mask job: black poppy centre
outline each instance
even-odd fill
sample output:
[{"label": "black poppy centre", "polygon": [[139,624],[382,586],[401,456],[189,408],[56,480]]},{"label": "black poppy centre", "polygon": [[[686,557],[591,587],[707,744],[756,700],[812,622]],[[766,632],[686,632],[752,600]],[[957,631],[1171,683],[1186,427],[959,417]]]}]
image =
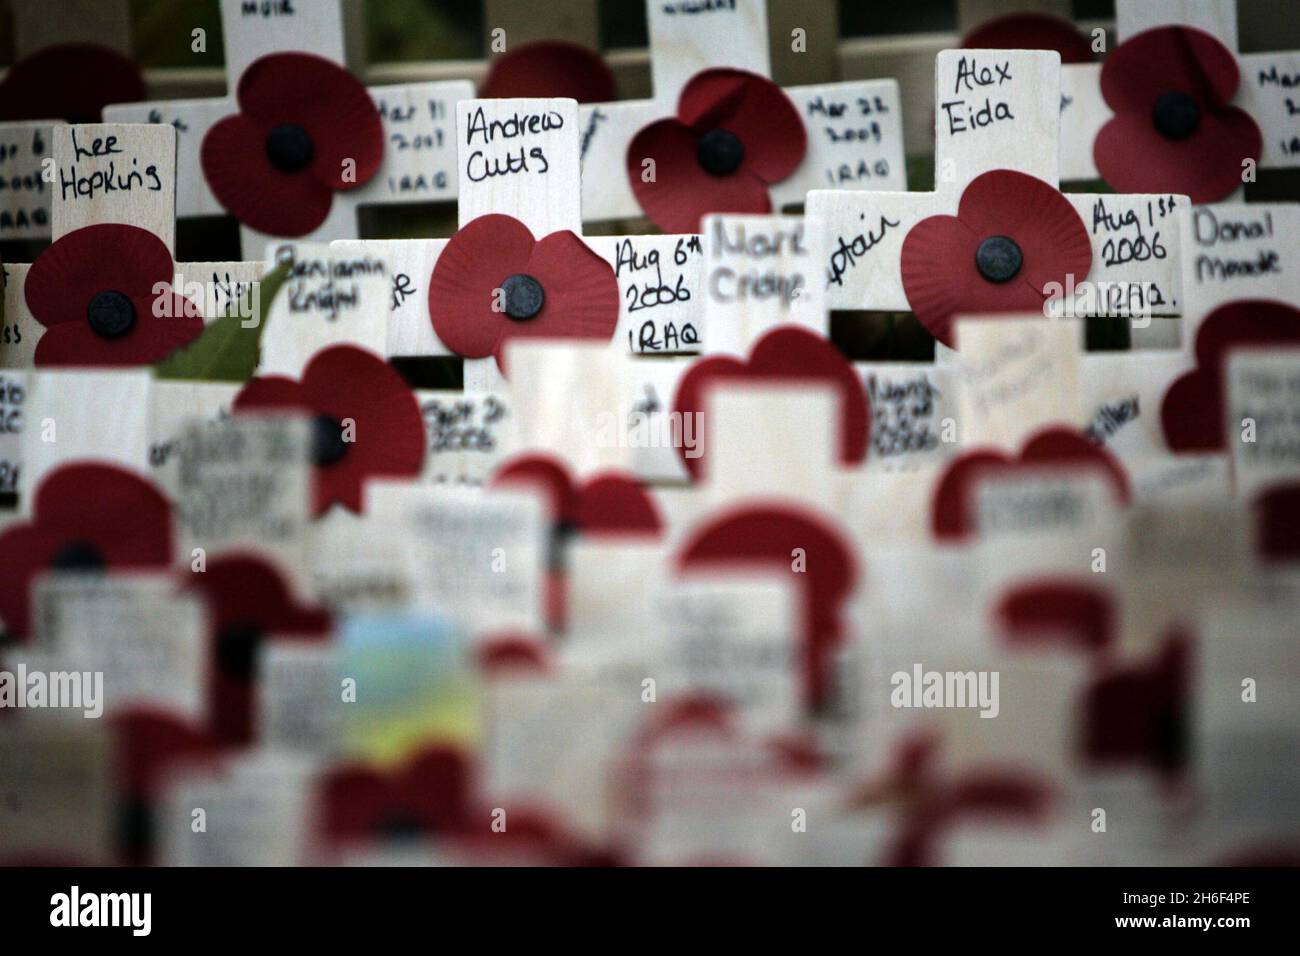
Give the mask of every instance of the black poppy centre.
[{"label": "black poppy centre", "polygon": [[740,139],[733,133],[725,129],[717,128],[704,133],[699,139],[697,145],[697,160],[702,169],[712,175],[721,177],[731,174],[742,165],[744,158],[744,147]]},{"label": "black poppy centre", "polygon": [[55,553],[51,561],[51,568],[60,571],[93,571],[102,570],[106,565],[103,555],[97,546],[87,540],[70,540],[61,545]]},{"label": "black poppy centre", "polygon": [[329,466],[341,460],[348,450],[348,442],[345,437],[342,422],[328,415],[322,414],[315,417],[313,421],[312,446],[313,462],[318,466]]},{"label": "black poppy centre", "polygon": [[1023,264],[1022,250],[1014,240],[1006,236],[992,236],[984,240],[977,249],[975,258],[978,271],[989,282],[1004,283],[1015,277],[1019,272]]},{"label": "black poppy centre", "polygon": [[136,320],[136,311],[132,300],[123,293],[113,290],[107,290],[96,293],[91,299],[87,308],[87,320],[92,330],[101,337],[109,340],[121,337],[131,330]]},{"label": "black poppy centre", "polygon": [[545,302],[545,293],[541,284],[535,277],[525,274],[515,274],[506,278],[500,286],[504,301],[502,305],[505,315],[515,321],[527,321],[538,315],[543,309]]},{"label": "black poppy centre", "polygon": [[1155,127],[1160,134],[1169,140],[1184,140],[1193,135],[1199,127],[1201,116],[1201,108],[1195,99],[1187,93],[1179,91],[1171,91],[1160,96],[1153,107],[1152,116]]},{"label": "black poppy centre", "polygon": [[231,680],[247,682],[252,680],[265,631],[259,625],[249,622],[236,622],[226,626],[218,633],[216,652],[218,666],[222,674]]},{"label": "black poppy centre", "polygon": [[299,172],[308,167],[314,158],[314,143],[305,129],[295,124],[284,124],[274,127],[266,138],[265,146],[268,159],[273,168],[282,173],[291,174]]}]

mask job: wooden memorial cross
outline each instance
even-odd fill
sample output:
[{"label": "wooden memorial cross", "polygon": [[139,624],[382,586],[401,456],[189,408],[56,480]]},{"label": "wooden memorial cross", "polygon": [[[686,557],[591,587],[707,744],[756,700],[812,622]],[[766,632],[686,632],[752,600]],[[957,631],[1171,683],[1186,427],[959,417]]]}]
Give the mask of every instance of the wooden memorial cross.
[{"label": "wooden memorial cross", "polygon": [[[1060,65],[1057,53],[1037,51],[947,50],[936,56],[936,180],[934,192],[855,192],[816,189],[808,194],[808,216],[827,229],[828,306],[833,309],[911,310],[903,285],[900,260],[905,236],[919,221],[935,215],[956,215],[964,189],[976,178],[995,169],[1025,173],[1056,187],[1058,183]],[[1065,194],[1082,219],[1091,239],[1093,259],[1089,275],[1073,277],[1075,288],[1062,289],[1051,313],[1082,317],[1096,315],[1179,315],[1181,302],[1177,212],[1188,204],[1186,197],[1170,195]]]},{"label": "wooden memorial cross", "polygon": [[[569,230],[582,236],[578,112],[575,101],[562,99],[462,100],[457,111],[457,137],[460,184],[459,226],[490,213],[510,215],[526,225],[538,241],[551,232]],[[680,352],[698,349],[701,334],[698,320],[702,258],[699,237],[694,235],[602,236],[583,240],[614,269],[620,290],[620,317],[611,347],[634,352]],[[390,356],[428,356],[452,354],[437,338],[429,313],[428,282],[448,239],[337,241],[333,244],[337,257],[370,255],[385,259],[394,283],[388,342]],[[467,359],[465,365],[465,391],[494,391],[504,384],[493,359]]]},{"label": "wooden memorial cross", "polygon": [[1300,303],[1300,251],[1294,240],[1300,233],[1300,203],[1219,203],[1193,207],[1182,216],[1183,285],[1184,305],[1182,351],[1190,356],[1194,350],[1197,331],[1206,317],[1218,307],[1237,300],[1268,299],[1291,304]]},{"label": "wooden memorial cross", "polygon": [[[583,105],[578,112],[582,141],[583,216],[588,222],[640,218],[643,214],[628,181],[626,152],[637,131],[657,120],[676,116],[678,95],[695,74],[706,69],[728,67],[771,76],[766,1],[754,0],[740,4],[701,4],[690,2],[657,2],[647,4],[654,95],[652,99]],[[808,133],[807,153],[801,166],[788,178],[770,187],[773,210],[802,203],[808,189],[833,187],[858,190],[905,189],[906,183],[898,86],[896,80],[886,79],[792,87],[785,90],[803,119]]]},{"label": "wooden memorial cross", "polygon": [[[704,265],[700,283],[704,333],[701,351],[706,355],[729,355],[747,363],[755,343],[774,328],[799,327],[826,339],[830,332],[822,273],[824,230],[803,216],[718,214],[704,217],[701,237]],[[824,437],[818,432],[823,421],[838,421],[837,395],[791,395],[789,387],[756,391],[747,384],[754,401],[747,408],[742,398],[728,406],[738,411],[731,424],[708,428],[709,434],[737,449],[723,469],[741,487],[755,487],[761,473],[768,489],[777,490],[799,483],[771,463],[780,460],[805,469],[814,502],[828,506],[833,453],[823,454],[822,438],[835,447],[834,429]],[[640,433],[631,465],[640,478],[678,481],[686,476],[672,432],[674,401],[681,379],[694,360],[685,356],[665,360],[632,362],[624,366],[622,386],[630,427]],[[823,399],[831,404],[825,416],[811,411]],[[715,420],[707,409],[699,409],[703,426]],[[680,437],[705,442],[705,435],[692,432]]]},{"label": "wooden memorial cross", "polygon": [[[50,138],[43,148],[54,162],[54,182],[45,184],[52,195],[50,222],[54,242],[76,228],[103,222],[118,222],[144,228],[160,237],[174,256],[177,190],[177,130],[165,124],[112,124],[78,126],[58,125],[49,128]],[[205,322],[219,318],[261,278],[266,268],[261,261],[175,263],[174,288],[200,305]],[[25,297],[25,283],[30,264],[4,264],[5,330],[0,336],[0,368],[30,368],[44,327],[30,314]],[[115,189],[103,188],[111,166]]]},{"label": "wooden memorial cross", "polygon": [[[1166,392],[1174,380],[1197,365],[1196,342],[1200,326],[1211,313],[1231,303],[1256,299],[1292,304],[1300,300],[1300,252],[1289,239],[1300,233],[1300,203],[1222,203],[1185,207],[1180,216],[1183,311],[1179,338],[1168,343],[1178,348],[1127,353],[1099,352],[1084,356],[1083,384],[1089,434],[1122,458],[1140,481],[1144,461],[1164,453],[1167,446],[1160,413]],[[1208,479],[1221,473],[1206,463]],[[1199,473],[1188,468],[1189,481]],[[1177,457],[1186,463],[1187,452]]]},{"label": "wooden memorial cross", "polygon": [[[73,230],[97,223],[124,223],[153,231],[174,254],[176,135],[169,127],[125,124],[100,124],[80,126],[61,124],[51,127],[46,150],[54,162],[54,182],[45,184],[52,194],[50,222],[54,242]],[[30,264],[5,263],[4,322],[6,333],[0,339],[0,368],[31,368],[36,345],[44,329],[27,308],[24,287]]]},{"label": "wooden memorial cross", "polygon": [[[348,29],[361,4],[350,0],[316,0],[309,4],[272,9],[235,0],[222,0],[221,10],[227,55],[226,72],[228,91],[225,98],[151,102],[110,107],[104,114],[115,121],[168,123],[176,127],[179,135],[178,214],[182,217],[218,216],[226,214],[205,182],[200,157],[202,140],[211,126],[239,109],[234,95],[240,78],[248,65],[262,56],[284,52],[309,52],[346,66],[350,44],[358,35]],[[328,219],[301,241],[324,241],[358,236],[357,210],[359,206],[434,202],[455,198],[457,185],[450,128],[454,103],[473,95],[472,83],[458,80],[373,87],[368,89],[384,124],[384,160],[372,180],[354,189],[335,192]],[[260,259],[267,244],[277,239],[240,226],[244,259]]]},{"label": "wooden memorial cross", "polygon": [[[1213,35],[1236,57],[1242,78],[1233,104],[1251,115],[1263,132],[1263,147],[1258,169],[1300,168],[1300,50],[1258,53],[1239,53],[1237,0],[1191,3],[1182,0],[1116,0],[1117,38],[1120,43],[1138,33],[1158,27],[1174,25],[1192,26]],[[1098,132],[1113,115],[1100,94],[1101,64],[1072,64],[1062,68],[1062,124],[1061,179],[1065,181],[1094,180],[1100,176],[1094,161],[1093,144]]]},{"label": "wooden memorial cross", "polygon": [[[145,229],[173,249],[176,137],[173,128],[157,125],[65,125],[53,126],[51,149],[56,168],[51,217],[53,240],[90,225],[121,223]],[[72,459],[99,458],[148,474],[149,371],[57,370],[30,373],[22,377],[23,397],[17,460],[21,508],[30,509],[30,492],[50,470]],[[45,329],[28,310],[24,289],[31,265],[6,264],[5,325],[16,332],[9,345],[0,346],[0,364],[7,368],[31,368],[35,346]],[[42,426],[52,421],[56,441],[42,440]],[[5,376],[11,387],[19,378]]]}]

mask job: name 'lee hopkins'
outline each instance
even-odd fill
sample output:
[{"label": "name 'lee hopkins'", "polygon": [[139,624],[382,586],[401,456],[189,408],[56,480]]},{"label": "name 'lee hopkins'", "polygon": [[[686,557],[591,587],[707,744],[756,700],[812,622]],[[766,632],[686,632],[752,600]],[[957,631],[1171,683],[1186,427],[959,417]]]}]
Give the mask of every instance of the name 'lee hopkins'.
[{"label": "name 'lee hopkins'", "polygon": [[151,893],[81,893],[77,885],[73,885],[68,893],[56,893],[51,898],[50,924],[54,927],[130,927],[136,937],[151,935]]},{"label": "name 'lee hopkins'", "polygon": [[924,671],[920,663],[914,665],[912,672],[898,671],[891,676],[890,682],[893,690],[889,699],[894,708],[980,708],[980,718],[995,718],[999,712],[999,671],[957,672]]},{"label": "name 'lee hopkins'", "polygon": [[98,672],[28,671],[25,664],[19,663],[15,672],[0,669],[0,708],[55,708],[82,709],[86,718],[97,719],[103,715],[103,672]]}]

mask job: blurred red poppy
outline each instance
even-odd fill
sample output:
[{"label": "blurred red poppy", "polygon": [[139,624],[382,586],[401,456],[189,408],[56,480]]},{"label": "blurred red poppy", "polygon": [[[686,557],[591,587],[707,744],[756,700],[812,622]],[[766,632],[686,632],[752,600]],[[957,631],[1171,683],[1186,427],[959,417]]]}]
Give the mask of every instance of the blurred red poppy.
[{"label": "blurred red poppy", "polygon": [[1255,544],[1258,555],[1266,562],[1285,563],[1300,562],[1300,482],[1283,482],[1267,486],[1252,500],[1252,511],[1256,532]]},{"label": "blurred red poppy", "polygon": [[948,464],[935,489],[932,511],[932,528],[934,536],[941,540],[961,540],[976,531],[973,510],[974,491],[978,482],[992,473],[1011,471],[1022,468],[1033,470],[1054,467],[1076,471],[1082,468],[1096,468],[1109,480],[1118,501],[1126,505],[1130,498],[1130,486],[1124,467],[1107,449],[1094,443],[1076,430],[1066,427],[1050,427],[1042,430],[1026,441],[1017,457],[997,450],[977,449],[962,454]]},{"label": "blurred red poppy", "polygon": [[503,463],[492,478],[491,488],[521,488],[537,491],[545,497],[551,524],[546,586],[546,621],[554,631],[563,631],[567,618],[567,586],[565,546],[575,532],[587,537],[659,536],[665,524],[653,499],[633,476],[612,471],[598,474],[579,484],[560,460],[543,454],[525,454]]},{"label": "blurred red poppy", "polygon": [[0,536],[0,619],[10,636],[27,637],[30,626],[30,590],[34,577],[48,570],[84,571],[166,568],[173,557],[172,515],[169,502],[152,483],[128,471],[108,464],[69,464],[48,473],[34,492],[31,521],[9,525]]},{"label": "blurred red poppy", "polygon": [[1059,642],[1063,647],[1091,652],[1107,650],[1115,639],[1116,610],[1111,594],[1099,587],[1069,578],[1047,577],[1028,581],[1009,590],[1000,599],[994,612],[1005,638],[1015,646],[1040,644],[1045,641]]},{"label": "blurred red poppy", "polygon": [[921,220],[906,234],[901,255],[901,275],[908,302],[920,322],[940,341],[951,347],[956,346],[953,325],[955,315],[997,312],[1041,312],[1053,283],[1064,289],[1071,275],[1076,283],[1084,282],[1092,266],[1092,246],[1084,223],[1072,204],[1055,187],[1024,173],[996,169],[978,176],[964,190],[956,216],[938,215]]},{"label": "blurred red poppy", "polygon": [[265,640],[282,638],[323,641],[330,637],[331,616],[327,610],[298,603],[277,567],[256,555],[230,554],[212,559],[203,573],[188,575],[188,586],[205,596],[210,616],[211,650],[209,711],[212,737],[223,745],[252,743],[254,737],[254,713],[259,655]]},{"label": "blurred red poppy", "polygon": [[1166,442],[1171,450],[1177,452],[1204,452],[1223,451],[1226,447],[1226,418],[1225,411],[1227,360],[1232,348],[1280,345],[1300,345],[1300,310],[1283,302],[1264,300],[1245,300],[1222,305],[1206,317],[1198,330],[1195,345],[1196,367],[1173,382],[1166,392],[1161,407],[1161,419]]},{"label": "blurred red poppy", "polygon": [[1094,159],[1101,176],[1120,193],[1186,193],[1195,204],[1224,199],[1241,186],[1244,160],[1258,160],[1262,151],[1262,134],[1253,117],[1231,104],[1240,83],[1240,71],[1234,55],[1208,32],[1185,26],[1170,26],[1140,32],[1116,48],[1105,60],[1100,79],[1102,96],[1115,114],[1099,132],[1094,143]]},{"label": "blurred red poppy", "polygon": [[610,340],[616,329],[619,312],[619,288],[611,266],[571,231],[556,231],[537,241],[526,225],[507,215],[489,214],[470,221],[453,236],[437,260],[430,280],[428,297],[431,319],[439,339],[457,354],[467,358],[495,357],[502,368],[505,343],[516,337]]},{"label": "blurred red poppy", "polygon": [[322,350],[308,363],[300,382],[279,375],[252,378],[235,397],[234,412],[285,411],[312,417],[315,472],[314,511],[319,516],[335,502],[356,513],[362,512],[364,483],[372,477],[415,477],[423,466],[426,446],[426,432],[415,396],[398,373],[379,357],[353,346],[339,345]]},{"label": "blurred red poppy", "polygon": [[221,748],[203,727],[197,726],[176,714],[150,708],[134,708],[118,712],[109,719],[113,737],[117,819],[116,839],[123,863],[129,865],[151,864],[156,842],[155,805],[168,780],[180,768],[210,767],[220,757]]},{"label": "blurred red poppy", "polygon": [[208,185],[222,206],[243,224],[264,234],[287,237],[304,236],[320,226],[329,214],[334,191],[353,189],[369,181],[381,166],[385,141],[378,111],[366,88],[343,67],[321,57],[304,53],[282,53],[261,57],[249,66],[238,81],[237,96],[240,112],[224,118],[208,131],[201,147],[201,162]]},{"label": "blurred red poppy", "polygon": [[[680,548],[676,564],[684,572],[724,570],[728,567],[747,569],[763,567],[789,574],[801,591],[801,658],[804,698],[811,711],[816,712],[830,702],[834,688],[833,675],[834,651],[847,636],[841,612],[859,577],[854,548],[837,527],[813,513],[777,502],[743,505],[722,513],[697,529]],[[798,567],[792,558],[802,556],[807,565]]]},{"label": "blurred red poppy", "polygon": [[[664,233],[694,233],[700,230],[700,218],[710,213],[767,213],[772,210],[768,187],[791,176],[802,163],[807,147],[806,131],[796,107],[776,84],[762,76],[734,69],[710,69],[695,75],[681,91],[676,117],[653,122],[639,131],[628,146],[626,161],[630,184],[643,211]],[[653,167],[645,166],[645,160],[653,160]]]},{"label": "blurred red poppy", "polygon": [[29,310],[45,330],[36,345],[35,362],[38,366],[127,366],[151,364],[198,338],[204,327],[200,306],[171,290],[176,268],[167,246],[153,233],[135,226],[114,223],[91,225],[66,234],[42,253],[30,269],[23,289]]},{"label": "blurred red poppy", "polygon": [[145,99],[146,91],[141,71],[132,61],[109,47],[86,43],[68,43],[44,47],[13,64],[0,81],[0,121],[45,120],[64,120],[71,123],[97,123],[102,121],[102,108],[111,104],[137,102]]},{"label": "blurred red poppy", "polygon": [[[800,327],[778,327],[765,334],[754,344],[747,362],[728,356],[706,356],[695,361],[679,382],[672,409],[680,416],[695,414],[702,420],[709,386],[721,382],[748,382],[752,383],[807,382],[832,384],[840,394],[840,462],[846,465],[860,464],[866,457],[869,437],[870,409],[862,380],[835,346],[821,336]],[[688,448],[683,440],[676,442],[682,462],[693,479],[699,480],[705,465],[707,439],[701,436],[695,448]]]},{"label": "blurred red poppy", "polygon": [[556,40],[543,40],[522,44],[493,59],[488,73],[478,91],[479,98],[571,98],[580,103],[596,103],[613,101],[617,96],[614,75],[599,54],[578,44]]},{"label": "blurred red poppy", "polygon": [[334,840],[461,834],[470,830],[472,781],[469,762],[461,751],[447,747],[429,747],[390,774],[362,765],[340,765],[327,772],[320,785],[325,833]]}]

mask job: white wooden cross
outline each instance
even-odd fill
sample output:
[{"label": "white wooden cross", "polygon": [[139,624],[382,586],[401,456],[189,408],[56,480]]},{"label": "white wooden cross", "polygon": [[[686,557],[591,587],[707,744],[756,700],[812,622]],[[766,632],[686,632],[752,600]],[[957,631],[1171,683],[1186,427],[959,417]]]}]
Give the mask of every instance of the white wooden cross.
[{"label": "white wooden cross", "polygon": [[[936,185],[931,193],[810,191],[807,206],[809,217],[827,227],[828,304],[831,309],[910,310],[901,277],[900,260],[904,238],[915,224],[930,216],[955,214],[964,188],[982,173],[1002,169],[1021,172],[1058,186],[1060,66],[1057,53],[1040,51],[950,50],[939,53],[936,63]],[[1186,197],[1166,195],[1113,195],[1065,194],[1084,221],[1094,250],[1090,275],[1075,277],[1076,290],[1065,290],[1056,310],[1068,309],[1073,315],[1178,315],[1181,307],[1177,211],[1188,204]]]},{"label": "white wooden cross", "polygon": [[[15,388],[28,392],[21,419],[9,421],[8,432],[20,432],[11,452],[0,454],[10,469],[21,468],[21,488],[31,490],[46,471],[71,457],[106,457],[167,483],[170,462],[163,447],[189,415],[210,418],[229,405],[234,385],[162,382],[148,387],[148,373],[92,372],[31,373],[36,345],[46,330],[29,310],[24,292],[31,265],[5,263],[5,320],[0,342],[0,367],[14,372],[5,376],[7,398],[13,399]],[[153,232],[170,250],[174,249],[177,132],[173,127],[161,124],[60,125],[53,127],[48,149],[55,162],[51,219],[54,241],[77,229],[100,223],[123,223]],[[199,305],[207,322],[217,318],[263,275],[263,262],[175,263],[174,289]],[[67,440],[49,444],[21,434],[31,422],[36,429],[45,417],[53,417]],[[87,401],[87,395],[129,394],[114,411],[111,428],[103,428],[97,401]],[[114,189],[103,188],[111,169]],[[145,382],[141,391],[131,384],[138,378]]]},{"label": "white wooden cross", "polygon": [[[538,241],[551,232],[566,230],[582,235],[579,151],[578,106],[572,99],[463,100],[458,107],[456,137],[459,150],[459,226],[490,213],[509,214],[526,225]],[[603,236],[584,241],[614,269],[620,290],[620,317],[611,348],[639,352],[679,352],[697,349],[701,334],[698,320],[702,255],[697,235],[637,236]],[[339,257],[370,255],[385,259],[394,283],[387,352],[391,356],[427,356],[452,354],[437,338],[429,313],[428,282],[448,239],[419,240],[342,240],[332,243]],[[465,391],[498,390],[503,384],[493,359],[465,362]],[[523,122],[509,126],[516,117]]]},{"label": "white wooden cross", "polygon": [[1269,299],[1293,304],[1300,303],[1300,249],[1295,240],[1300,234],[1300,203],[1222,203],[1193,207],[1182,218],[1184,312],[1181,347],[1185,356],[1193,353],[1197,331],[1208,314],[1228,302],[1252,299]]},{"label": "white wooden cross", "polygon": [[1300,203],[1235,203],[1227,202],[1186,208],[1180,214],[1183,306],[1180,335],[1168,343],[1176,348],[1119,353],[1099,352],[1083,356],[1082,384],[1088,432],[1124,461],[1140,494],[1148,479],[1154,487],[1186,488],[1194,482],[1209,487],[1227,479],[1222,455],[1179,454],[1175,466],[1165,469],[1159,464],[1167,447],[1161,417],[1162,402],[1171,382],[1197,364],[1195,349],[1199,328],[1209,313],[1230,302],[1248,300],[1300,301],[1300,251],[1290,239],[1300,233]]},{"label": "white wooden cross", "polygon": [[[97,223],[125,223],[149,230],[174,251],[175,218],[174,213],[176,140],[174,131],[162,126],[107,124],[76,126],[62,124],[50,127],[50,140],[45,148],[54,161],[55,182],[46,184],[51,193],[51,234],[54,242],[74,229]],[[30,264],[5,263],[5,326],[9,333],[0,339],[0,368],[31,368],[35,347],[45,328],[31,315],[25,300],[25,283]],[[103,186],[111,166],[114,172],[114,185],[129,182],[133,188],[106,190]],[[112,148],[104,146],[112,138]]]},{"label": "white wooden cross", "polygon": [[[1300,168],[1300,50],[1262,53],[1238,53],[1237,0],[1116,0],[1117,40],[1121,43],[1138,33],[1161,26],[1182,25],[1198,28],[1215,36],[1236,57],[1242,79],[1233,104],[1250,114],[1263,131],[1263,149],[1258,169]],[[1065,181],[1096,180],[1099,176],[1093,157],[1093,141],[1112,114],[1102,97],[1100,87],[1101,64],[1072,64],[1062,68],[1061,180]]]},{"label": "white wooden cross", "polygon": [[[54,182],[45,185],[51,193],[51,237],[55,242],[74,229],[97,223],[122,223],[143,228],[157,235],[174,255],[177,187],[177,131],[165,124],[103,124],[80,126],[61,124],[49,128],[50,138],[43,148],[54,161]],[[189,295],[202,308],[205,321],[214,320],[264,274],[262,261],[177,263],[173,279],[177,293]],[[36,347],[44,329],[27,308],[24,285],[30,264],[4,264],[5,334],[0,335],[0,368],[31,368]],[[130,183],[133,188],[106,190],[99,185],[112,167],[115,184]],[[91,157],[96,140],[106,144],[112,138],[113,152]]]},{"label": "white wooden cross", "polygon": [[[747,359],[755,343],[775,327],[796,326],[829,338],[829,318],[821,269],[825,229],[811,217],[783,215],[718,215],[705,216],[701,237],[705,265],[701,281],[701,319],[705,331],[701,351]],[[756,404],[746,409],[741,402],[728,406],[741,411],[729,426],[708,427],[708,432],[733,449],[730,471],[736,487],[755,487],[755,482],[767,482],[766,488],[790,490],[801,484],[811,500],[824,506],[829,502],[837,431],[826,436],[830,452],[820,446],[820,416],[805,411],[819,401],[829,401],[828,422],[838,421],[838,396],[799,396],[799,409],[779,390],[755,397]],[[657,481],[685,479],[681,457],[671,438],[675,394],[694,357],[684,356],[664,360],[628,362],[622,369],[623,410],[629,416],[628,430],[637,436],[630,465],[639,477]],[[777,460],[805,469],[797,480],[772,465]],[[689,440],[706,441],[705,434],[682,434]],[[704,426],[715,420],[707,410],[702,410]],[[719,489],[728,482],[714,482]]]},{"label": "white wooden cross", "polygon": [[[182,217],[218,216],[226,213],[205,182],[200,157],[203,138],[213,125],[239,109],[234,94],[246,66],[264,55],[286,52],[309,52],[346,66],[350,43],[357,35],[348,29],[361,4],[345,0],[316,0],[302,4],[248,4],[238,0],[221,0],[226,56],[227,97],[216,99],[164,101],[120,105],[106,109],[105,116],[119,122],[162,122],[176,126],[179,136],[178,214]],[[384,160],[372,180],[354,189],[335,192],[328,219],[301,241],[325,241],[358,236],[357,210],[359,206],[444,201],[456,197],[455,151],[450,129],[455,102],[473,96],[472,83],[458,80],[373,87],[368,89],[384,124]],[[267,244],[277,239],[240,226],[244,259],[260,259]]]},{"label": "white wooden cross", "polygon": [[[578,113],[582,137],[583,215],[587,222],[637,218],[643,215],[628,180],[626,152],[637,131],[654,121],[675,116],[678,96],[692,76],[705,69],[728,67],[771,76],[766,0],[748,0],[740,3],[705,4],[684,2],[653,2],[647,4],[654,96],[649,100],[583,105]],[[803,119],[808,133],[808,148],[803,163],[789,178],[770,187],[773,210],[802,203],[808,189],[832,187],[857,190],[906,189],[900,102],[897,82],[890,79],[824,84],[789,88],[785,91]]]},{"label": "white wooden cross", "polygon": [[[172,249],[174,240],[175,133],[170,127],[151,125],[62,125],[53,127],[51,149],[56,168],[51,219],[54,241],[82,227],[102,223],[125,223],[150,231]],[[18,484],[24,509],[30,506],[29,493],[49,470],[73,458],[97,457],[148,473],[147,431],[149,382],[147,374],[84,370],[26,374],[23,385],[27,390],[16,463],[22,472]],[[5,264],[5,327],[13,332],[7,344],[0,342],[0,368],[31,369],[36,342],[46,330],[26,307],[25,284],[31,265]],[[48,418],[54,422],[57,441],[41,441],[40,427]],[[102,415],[101,396],[107,396],[115,411],[108,417]],[[113,188],[105,188],[112,171]]]}]

